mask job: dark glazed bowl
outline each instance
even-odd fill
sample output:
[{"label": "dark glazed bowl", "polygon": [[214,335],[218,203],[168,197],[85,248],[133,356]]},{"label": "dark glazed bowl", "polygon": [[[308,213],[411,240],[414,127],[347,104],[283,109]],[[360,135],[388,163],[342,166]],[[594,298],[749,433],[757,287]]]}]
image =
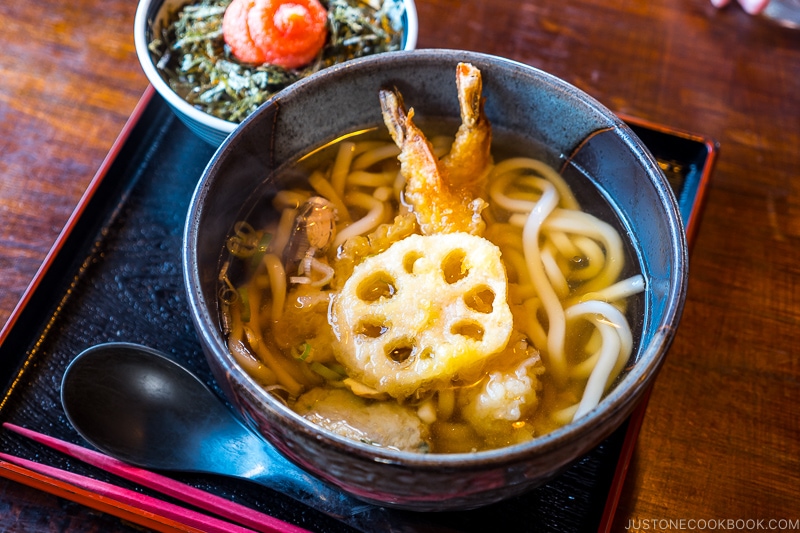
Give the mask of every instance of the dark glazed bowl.
[{"label": "dark glazed bowl", "polygon": [[[574,87],[540,70],[501,58],[469,52],[441,50],[387,53],[334,67],[298,83],[273,98],[242,124],[215,153],[198,185],[188,213],[183,254],[185,280],[193,318],[210,365],[223,389],[247,422],[299,466],[361,499],[386,505],[419,510],[447,510],[473,508],[506,498],[548,481],[603,440],[626,419],[655,378],[674,335],[686,297],[687,251],[682,225],[671,189],[649,152],[625,124],[597,101]],[[217,302],[217,280],[223,243],[243,204],[273,169],[346,132],[382,124],[378,95],[379,88],[394,83],[419,116],[458,117],[454,69],[459,61],[468,61],[482,70],[487,114],[495,130],[509,130],[544,145],[551,162],[574,187],[597,187],[620,215],[648,287],[642,298],[642,321],[631,326],[639,330],[632,360],[636,362],[593,411],[573,423],[524,444],[484,452],[456,454],[417,454],[380,448],[341,438],[306,421],[267,393],[234,362],[222,337]]]}]

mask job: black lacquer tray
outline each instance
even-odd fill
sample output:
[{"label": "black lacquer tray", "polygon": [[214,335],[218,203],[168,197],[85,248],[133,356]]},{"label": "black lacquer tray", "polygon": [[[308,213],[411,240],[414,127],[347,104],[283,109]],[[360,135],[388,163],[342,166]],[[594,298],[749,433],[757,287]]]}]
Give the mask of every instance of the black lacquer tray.
[{"label": "black lacquer tray", "polygon": [[[114,340],[141,343],[169,354],[217,391],[191,322],[183,284],[180,250],[185,217],[194,187],[214,149],[192,134],[150,87],[0,336],[0,422],[9,422],[88,447],[67,421],[59,400],[61,375],[73,357],[91,345]],[[516,498],[473,511],[429,514],[430,532],[506,531],[603,531],[609,528],[645,406],[644,401],[635,414],[614,434],[552,482]],[[706,138],[623,116],[656,156],[675,190],[690,241],[697,229],[704,194],[717,152],[717,144]],[[348,527],[279,493],[249,483],[204,475],[171,475],[176,479],[313,531],[326,532],[350,531]],[[133,489],[166,500],[162,496],[0,429],[0,451]],[[0,463],[0,475],[43,489],[137,523],[137,510],[116,507],[89,493],[65,490],[63,483],[24,473]],[[138,523],[153,525],[153,516]]]}]

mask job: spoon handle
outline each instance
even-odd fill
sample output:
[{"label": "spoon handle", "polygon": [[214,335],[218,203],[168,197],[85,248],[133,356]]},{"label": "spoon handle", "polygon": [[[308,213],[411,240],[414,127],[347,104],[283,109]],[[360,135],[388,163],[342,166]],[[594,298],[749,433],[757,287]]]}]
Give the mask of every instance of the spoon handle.
[{"label": "spoon handle", "polygon": [[267,443],[263,448],[265,462],[270,467],[248,476],[250,480],[289,496],[310,507],[334,518],[360,531],[371,532],[379,531],[397,533],[419,531],[417,526],[425,522],[420,515],[408,511],[394,510],[364,502],[343,492],[312,476],[293,464]]}]

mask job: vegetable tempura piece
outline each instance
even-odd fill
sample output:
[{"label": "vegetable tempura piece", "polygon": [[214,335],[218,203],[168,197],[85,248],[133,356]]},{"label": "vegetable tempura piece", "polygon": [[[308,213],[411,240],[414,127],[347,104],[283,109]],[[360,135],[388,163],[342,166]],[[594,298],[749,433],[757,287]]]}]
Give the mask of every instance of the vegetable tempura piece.
[{"label": "vegetable tempura piece", "polygon": [[463,232],[429,236],[412,235],[394,244],[386,251],[368,258],[357,266],[341,291],[334,297],[330,317],[338,342],[334,353],[351,375],[369,387],[397,398],[404,398],[444,383],[482,363],[505,348],[512,330],[512,317],[507,301],[507,281],[499,249],[486,240]]}]

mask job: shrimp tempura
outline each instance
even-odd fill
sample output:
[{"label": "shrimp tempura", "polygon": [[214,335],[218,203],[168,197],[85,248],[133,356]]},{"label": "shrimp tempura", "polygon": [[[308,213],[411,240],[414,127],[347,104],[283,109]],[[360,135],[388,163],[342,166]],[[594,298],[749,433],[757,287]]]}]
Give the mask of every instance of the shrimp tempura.
[{"label": "shrimp tempura", "polygon": [[[414,109],[406,111],[401,94],[396,90],[381,90],[379,95],[384,121],[394,141],[402,151],[398,157],[401,164],[401,172],[406,181],[404,198],[414,212],[423,234],[464,232],[480,236],[486,226],[480,214],[487,203],[476,194],[483,191],[484,170],[488,165],[491,131],[488,123],[483,116],[480,89],[481,85],[479,71],[470,66],[462,68],[462,63],[458,69],[459,99],[465,120],[458,132],[450,157],[445,161],[440,161],[433,152],[433,147],[423,133],[413,122]],[[470,110],[463,109],[468,105]]]}]

